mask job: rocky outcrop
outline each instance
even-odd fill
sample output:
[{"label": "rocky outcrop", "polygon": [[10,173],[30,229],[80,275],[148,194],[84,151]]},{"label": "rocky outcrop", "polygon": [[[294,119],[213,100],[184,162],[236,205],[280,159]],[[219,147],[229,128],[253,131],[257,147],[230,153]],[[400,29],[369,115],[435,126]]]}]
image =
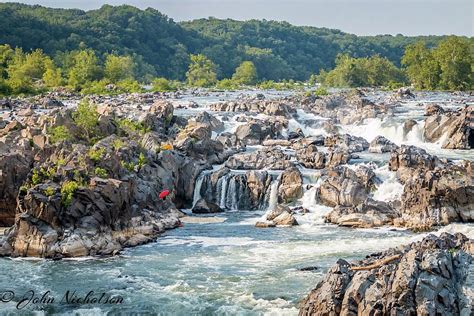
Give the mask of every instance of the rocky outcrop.
[{"label": "rocky outcrop", "polygon": [[351,156],[348,152],[343,149],[339,148],[330,149],[325,153],[318,151],[316,145],[309,145],[309,146],[296,150],[296,158],[304,167],[312,169],[323,169],[327,167],[331,168],[342,164],[346,164],[350,160]]},{"label": "rocky outcrop", "polygon": [[394,220],[399,217],[399,212],[388,203],[367,198],[364,202],[356,206],[346,207],[337,205],[330,213],[325,216],[325,221],[342,226],[361,228],[365,228],[376,227],[393,224]]},{"label": "rocky outcrop", "polygon": [[333,207],[339,206],[348,207],[354,207],[363,203],[368,197],[370,189],[374,184],[375,175],[370,169],[363,167],[359,167],[357,172],[345,167],[340,166],[329,170],[326,178],[318,189],[318,196],[320,201],[325,205]]},{"label": "rocky outcrop", "polygon": [[205,173],[202,177],[198,194],[207,201],[219,205],[220,208],[230,210],[246,210],[263,209],[268,205],[270,193],[270,187],[273,180],[271,175],[264,171],[256,171],[254,170],[248,171],[244,174],[238,173],[233,173],[227,168],[222,168],[217,171]]},{"label": "rocky outcrop", "polygon": [[282,173],[278,187],[278,200],[284,203],[288,203],[300,198],[303,196],[303,190],[302,186],[303,182],[303,178],[301,173],[298,168],[294,167],[290,167],[292,168],[287,169]]},{"label": "rocky outcrop", "polygon": [[210,105],[210,109],[213,111],[228,112],[245,112],[262,113],[273,116],[285,116],[289,117],[295,111],[294,107],[280,100],[275,101],[256,99],[250,99],[245,100],[215,103]]},{"label": "rocky outcrop", "polygon": [[443,140],[442,147],[448,149],[474,149],[474,106],[470,105],[456,112],[448,111],[436,111],[429,109],[426,110],[431,115],[426,118],[424,128],[424,136],[427,141],[432,142]]},{"label": "rocky outcrop", "polygon": [[359,152],[369,149],[369,144],[364,138],[350,135],[348,134],[338,135],[340,134],[334,134],[336,135],[331,135],[325,138],[324,146],[332,148],[337,148],[342,149],[350,153]]},{"label": "rocky outcrop", "polygon": [[281,150],[276,148],[264,148],[254,152],[248,152],[236,154],[232,156],[226,161],[225,166],[231,169],[242,170],[257,170],[261,169],[280,170],[284,170],[289,168],[294,164],[290,161],[290,157]]},{"label": "rocky outcrop", "polygon": [[474,186],[472,166],[472,162],[465,162],[461,165],[443,162],[436,157],[428,154],[423,150],[415,147],[402,146],[397,152],[392,153],[389,165],[390,169],[397,172],[400,180],[405,185],[401,200],[401,218],[394,222],[398,225],[420,230],[426,230],[438,225],[446,225],[452,222],[474,222]]},{"label": "rocky outcrop", "polygon": [[223,212],[223,210],[217,204],[207,201],[204,199],[199,199],[192,209],[192,212],[197,214],[201,214],[216,213]]},{"label": "rocky outcrop", "polygon": [[263,141],[268,139],[279,138],[281,137],[281,132],[283,125],[280,121],[276,120],[251,120],[244,124],[237,127],[235,134],[242,144],[249,145],[257,145],[262,144]]},{"label": "rocky outcrop", "polygon": [[15,153],[0,154],[0,226],[10,226],[14,224],[17,205],[17,196],[23,183],[25,182],[33,164],[33,157],[27,152],[22,153],[14,152]]},{"label": "rocky outcrop", "polygon": [[274,209],[267,212],[264,217],[265,221],[258,221],[255,226],[260,228],[264,228],[280,226],[293,226],[298,225],[298,223],[289,207],[278,204]]},{"label": "rocky outcrop", "polygon": [[426,237],[421,241],[405,246],[369,255],[365,259],[350,263],[341,259],[329,270],[325,277],[307,297],[301,302],[299,315],[436,315],[469,315],[471,311],[470,304],[462,291],[462,287],[466,281],[469,265],[473,263],[474,247],[473,241],[461,234],[452,235],[444,233],[439,237],[432,235]]},{"label": "rocky outcrop", "polygon": [[377,136],[370,144],[368,151],[374,153],[381,153],[390,152],[395,150],[399,147],[398,146],[389,140],[382,136]]}]

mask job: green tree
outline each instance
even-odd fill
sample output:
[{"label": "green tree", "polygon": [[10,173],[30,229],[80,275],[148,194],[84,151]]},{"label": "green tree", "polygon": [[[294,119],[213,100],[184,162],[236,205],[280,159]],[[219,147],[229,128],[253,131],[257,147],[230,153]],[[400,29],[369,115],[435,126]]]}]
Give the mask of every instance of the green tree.
[{"label": "green tree", "polygon": [[441,89],[456,90],[465,90],[471,88],[471,65],[473,61],[473,56],[470,52],[469,44],[467,40],[456,36],[450,36],[450,37],[440,42],[440,43],[433,53],[436,60],[441,70],[440,82],[439,85]]},{"label": "green tree", "polygon": [[80,127],[85,134],[86,140],[90,141],[92,137],[96,135],[97,131],[97,127],[99,122],[99,115],[97,111],[97,107],[93,104],[86,100],[82,100],[77,107],[77,108],[73,114],[73,118],[75,123]]},{"label": "green tree", "polygon": [[43,80],[45,85],[52,88],[61,86],[63,83],[63,79],[61,73],[61,69],[57,68],[54,64],[50,59],[49,59],[45,61],[45,71],[43,75]]},{"label": "green tree", "polygon": [[156,92],[168,92],[175,91],[177,90],[175,86],[168,80],[165,78],[157,78],[153,80],[152,85],[152,90]]},{"label": "green tree", "polygon": [[113,83],[117,83],[123,80],[129,80],[134,78],[134,64],[133,59],[129,56],[119,56],[114,54],[110,54],[106,56],[105,67],[105,77]]},{"label": "green tree", "polygon": [[213,85],[217,82],[216,67],[214,63],[205,56],[201,54],[197,55],[190,55],[191,63],[189,66],[188,72],[186,74],[187,80],[189,85],[199,87],[208,87]]},{"label": "green tree", "polygon": [[90,49],[84,49],[76,52],[70,56],[73,60],[69,63],[73,65],[72,66],[69,71],[68,76],[68,82],[70,86],[74,89],[78,90],[88,83],[92,81],[100,79],[101,73],[101,68],[99,65],[99,61],[94,51]]},{"label": "green tree", "polygon": [[404,55],[402,58],[402,65],[405,66],[407,75],[413,85],[418,89],[425,89],[432,90],[437,88],[439,82],[440,72],[440,68],[431,51],[426,47],[425,43],[420,41],[407,47]]},{"label": "green tree", "polygon": [[249,61],[245,61],[240,64],[240,66],[236,68],[235,72],[232,77],[232,80],[239,84],[250,85],[255,84],[257,79],[257,70],[253,62]]}]

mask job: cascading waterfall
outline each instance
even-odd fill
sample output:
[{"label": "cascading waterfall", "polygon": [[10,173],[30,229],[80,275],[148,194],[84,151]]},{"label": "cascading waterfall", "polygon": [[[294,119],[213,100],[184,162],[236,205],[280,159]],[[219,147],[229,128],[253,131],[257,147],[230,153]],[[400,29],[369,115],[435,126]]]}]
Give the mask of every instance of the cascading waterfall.
[{"label": "cascading waterfall", "polygon": [[273,181],[270,187],[270,191],[268,201],[268,209],[270,210],[275,208],[278,202],[278,194],[279,178],[278,178],[274,180]]},{"label": "cascading waterfall", "polygon": [[222,182],[221,187],[220,193],[220,197],[219,202],[220,200],[219,206],[224,209],[226,206],[227,187],[228,185],[228,177],[227,175],[223,177],[218,180]]},{"label": "cascading waterfall", "polygon": [[194,190],[193,199],[193,207],[201,197],[201,189],[204,178],[204,174],[201,174],[196,181]]},{"label": "cascading waterfall", "polygon": [[227,209],[233,209],[233,210],[237,209],[237,183],[235,177],[231,177],[230,179],[229,188],[227,192],[225,201],[225,205]]}]

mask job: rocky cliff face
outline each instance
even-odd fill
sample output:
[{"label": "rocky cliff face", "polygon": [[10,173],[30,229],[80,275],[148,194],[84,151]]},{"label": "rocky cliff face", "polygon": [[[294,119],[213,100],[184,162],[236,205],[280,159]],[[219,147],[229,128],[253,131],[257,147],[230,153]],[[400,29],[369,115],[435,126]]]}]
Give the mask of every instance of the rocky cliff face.
[{"label": "rocky cliff face", "polygon": [[[223,147],[219,142],[217,147],[206,132],[201,143],[185,146],[177,151],[167,144],[174,134],[173,106],[167,102],[158,101],[151,106],[138,123],[119,116],[115,108],[107,107],[99,109],[100,114],[95,130],[99,140],[92,146],[81,140],[82,135],[73,121],[71,110],[53,110],[49,115],[38,115],[32,110],[23,119],[24,124],[16,123],[2,130],[4,137],[15,141],[16,146],[3,146],[1,159],[0,188],[3,193],[0,203],[0,224],[11,226],[0,241],[0,255],[23,256],[54,258],[115,254],[123,248],[148,242],[166,230],[179,226],[181,213],[175,207],[192,203],[195,180],[202,170],[209,167],[208,161],[218,161],[224,159]],[[67,140],[52,144],[50,130],[58,126],[69,126]],[[195,130],[184,129],[179,136],[184,140],[195,137]],[[208,130],[213,121],[208,117],[208,122],[200,123],[199,127]],[[159,194],[165,190],[169,191],[169,196],[164,200]],[[134,115],[126,112],[119,115]]]},{"label": "rocky cliff face", "polygon": [[308,296],[302,301],[299,315],[455,315],[470,315],[472,306],[463,292],[462,287],[466,280],[469,265],[474,263],[474,242],[461,234],[452,235],[443,233],[440,237],[429,235],[421,241],[397,248],[369,255],[365,259],[350,263],[341,259],[330,269],[324,278]]}]

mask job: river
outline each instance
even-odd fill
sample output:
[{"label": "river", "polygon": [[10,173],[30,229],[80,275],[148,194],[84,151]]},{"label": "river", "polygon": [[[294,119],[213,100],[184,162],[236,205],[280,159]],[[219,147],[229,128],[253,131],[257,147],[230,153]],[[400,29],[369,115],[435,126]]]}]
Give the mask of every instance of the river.
[{"label": "river", "polygon": [[[330,209],[315,202],[314,191],[318,177],[306,168],[303,172],[306,184],[312,185],[298,203],[311,211],[296,216],[300,225],[289,228],[280,227],[266,229],[256,228],[255,223],[266,211],[232,210],[217,215],[224,222],[207,224],[185,223],[182,227],[167,232],[153,243],[125,250],[120,256],[104,259],[88,258],[58,261],[29,259],[0,259],[1,278],[0,288],[15,292],[15,299],[7,303],[0,303],[0,314],[18,314],[17,304],[21,296],[31,289],[37,296],[48,292],[55,300],[54,304],[27,304],[20,312],[25,314],[104,315],[126,313],[172,315],[213,315],[217,314],[238,315],[297,315],[299,301],[308,293],[339,258],[350,259],[361,258],[368,254],[421,239],[426,234],[416,234],[407,230],[384,227],[376,229],[350,229],[324,223],[323,217]],[[425,143],[420,132],[422,117],[418,103],[445,102],[447,106],[456,106],[451,96],[433,93],[420,100],[406,102],[397,117],[384,120],[376,119],[368,120],[362,125],[341,127],[343,131],[372,140],[376,135],[383,135],[399,144],[416,144],[434,154],[455,159],[474,159],[473,151],[442,150],[439,144]],[[372,196],[376,199],[387,201],[398,198],[404,188],[386,166],[388,155],[366,154],[351,162],[351,165],[376,161],[380,167],[375,172],[383,181]],[[66,292],[75,291],[84,296],[90,291],[123,297],[123,304],[90,305],[58,304]],[[194,97],[189,96],[174,102],[196,101],[201,107],[190,110],[178,110],[175,114],[188,116],[207,108],[208,104],[223,99],[216,96]],[[303,122],[314,115],[299,112],[299,118],[291,121],[289,129],[302,128],[307,136],[319,132]],[[462,232],[474,239],[474,224],[452,224],[437,231]],[[406,117],[419,121],[420,126],[406,137],[402,136],[401,123]],[[226,124],[227,131],[235,130],[237,121],[232,117]],[[466,290],[473,292],[474,283],[471,277]],[[230,94],[225,98],[234,98],[237,94]],[[278,92],[272,92],[273,97],[278,96]],[[197,191],[195,199],[200,198]]]}]

